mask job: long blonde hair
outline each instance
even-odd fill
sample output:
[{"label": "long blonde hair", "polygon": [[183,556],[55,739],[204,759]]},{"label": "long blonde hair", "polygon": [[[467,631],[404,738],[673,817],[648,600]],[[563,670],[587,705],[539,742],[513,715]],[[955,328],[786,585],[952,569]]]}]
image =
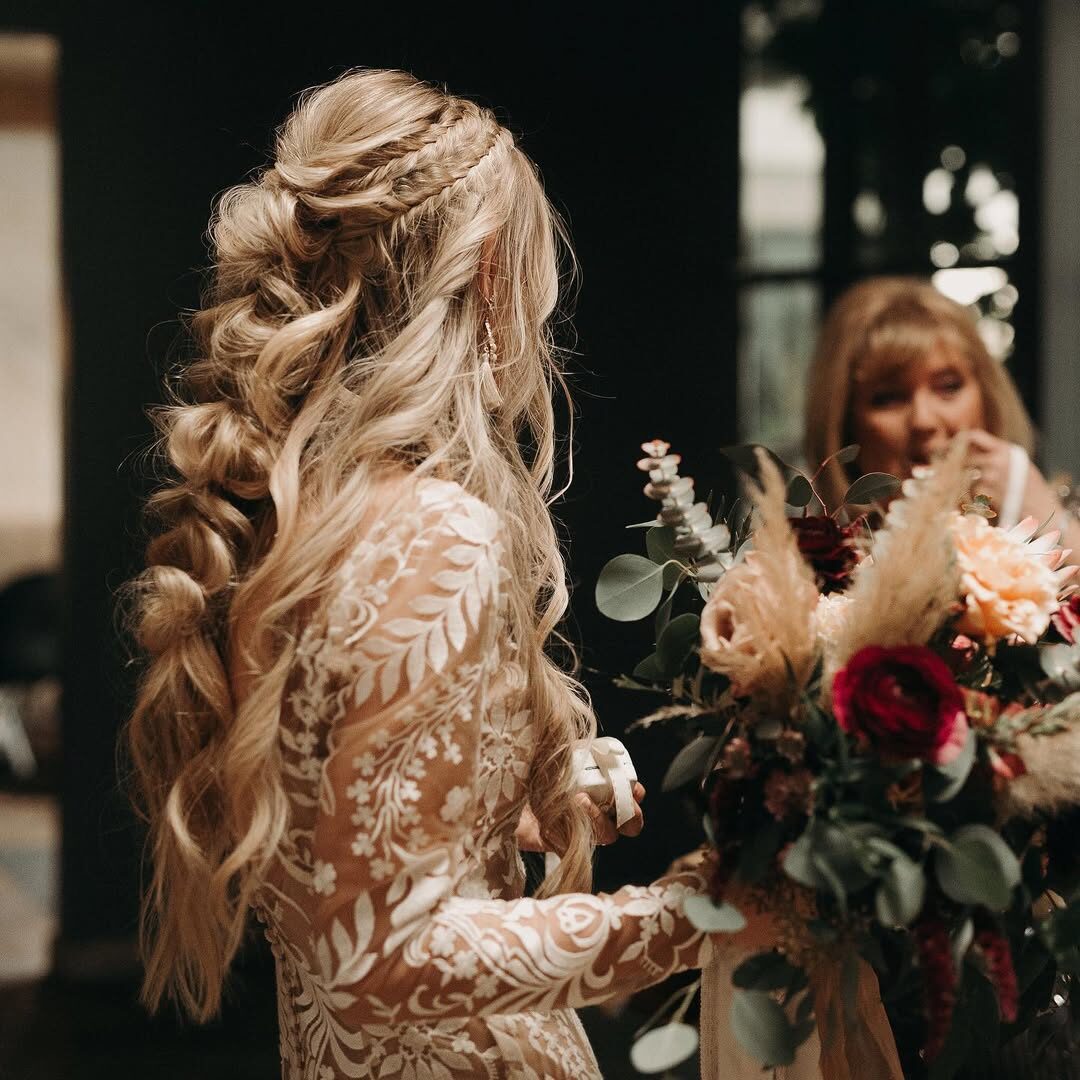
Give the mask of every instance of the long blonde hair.
[{"label": "long blonde hair", "polygon": [[[327,589],[379,475],[396,468],[454,480],[500,512],[510,561],[510,620],[521,651],[538,738],[528,780],[528,800],[551,847],[567,852],[540,894],[590,886],[592,829],[571,796],[570,743],[596,731],[584,691],[544,653],[568,604],[564,567],[549,510],[556,446],[551,395],[563,382],[550,337],[565,236],[531,163],[491,112],[398,72],[365,70],[306,93],[279,133],[274,163],[255,179],[223,194],[211,224],[216,273],[204,307],[190,322],[199,357],[180,372],[173,403],[157,414],[173,479],[149,501],[165,529],[148,545],[147,569],[134,586],[137,636],[149,658],[127,734],[139,807],[147,820],[152,877],[143,904],[144,1001],[153,1009],[168,995],[199,1020],[215,1014],[259,878],[287,828],[288,806],[279,771],[279,706],[294,657],[300,604]],[[497,343],[497,407],[484,394],[480,354],[487,314]],[[257,675],[241,701],[228,678],[236,626],[245,624],[242,668]],[[490,308],[478,282],[490,277]]]},{"label": "long blonde hair", "polygon": [[[872,277],[853,285],[834,302],[823,325],[809,375],[805,430],[807,467],[814,469],[848,443],[852,384],[860,369],[877,363],[907,364],[937,348],[947,348],[968,357],[981,390],[988,432],[1033,450],[1034,436],[1031,422],[1013,382],[1001,363],[991,356],[967,310],[921,279],[909,277]],[[833,461],[822,474],[819,489],[832,510],[839,503],[853,477],[844,466]]]}]

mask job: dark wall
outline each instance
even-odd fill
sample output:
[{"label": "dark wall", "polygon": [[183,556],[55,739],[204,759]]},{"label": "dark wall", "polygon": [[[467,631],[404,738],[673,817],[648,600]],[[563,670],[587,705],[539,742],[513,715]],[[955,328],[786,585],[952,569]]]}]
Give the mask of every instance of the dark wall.
[{"label": "dark wall", "polygon": [[[544,173],[550,193],[569,219],[584,274],[577,312],[577,476],[561,513],[571,540],[577,632],[589,642],[586,663],[613,672],[648,650],[645,629],[622,630],[596,616],[591,593],[601,563],[629,543],[622,525],[649,515],[634,465],[641,439],[667,435],[703,470],[734,429],[734,316],[727,276],[735,246],[737,28],[733,6],[698,3],[639,14],[629,5],[606,5],[603,17],[552,7],[526,9],[534,24],[509,23],[511,9],[432,7],[426,16],[377,14],[369,4],[276,15],[266,5],[223,16],[221,5],[172,4],[109,16],[100,5],[73,5],[61,19],[64,254],[72,349],[67,414],[67,596],[62,954],[129,934],[135,920],[136,838],[116,782],[115,736],[130,703],[131,675],[115,624],[115,589],[136,570],[142,542],[138,503],[145,493],[146,404],[160,399],[159,375],[177,335],[176,313],[197,303],[205,227],[214,195],[264,161],[273,126],[285,116],[295,93],[355,65],[403,67],[501,108]],[[670,844],[662,834],[634,845],[635,869],[662,868]],[[614,732],[638,703],[609,694],[597,676],[598,704]]]}]

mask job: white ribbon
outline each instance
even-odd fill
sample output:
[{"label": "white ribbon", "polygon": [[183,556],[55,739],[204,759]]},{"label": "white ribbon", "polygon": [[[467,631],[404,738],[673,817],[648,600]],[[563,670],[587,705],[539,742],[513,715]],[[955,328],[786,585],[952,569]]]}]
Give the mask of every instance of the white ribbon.
[{"label": "white ribbon", "polygon": [[1014,444],[1009,446],[1009,463],[1006,487],[1002,500],[997,524],[1002,528],[1009,529],[1016,525],[1020,520],[1023,497],[1026,487],[1030,464],[1030,460],[1024,448]]},{"label": "white ribbon", "polygon": [[636,808],[632,788],[633,778],[627,768],[629,756],[622,743],[612,737],[600,737],[593,741],[590,748],[591,754],[605,779],[611,786],[614,798],[616,813],[616,827],[620,828],[635,816]]}]

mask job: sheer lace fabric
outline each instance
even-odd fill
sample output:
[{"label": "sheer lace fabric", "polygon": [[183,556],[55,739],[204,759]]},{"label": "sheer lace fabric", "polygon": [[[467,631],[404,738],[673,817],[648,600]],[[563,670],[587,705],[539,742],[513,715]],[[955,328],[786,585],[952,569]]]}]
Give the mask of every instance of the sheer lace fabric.
[{"label": "sheer lace fabric", "polygon": [[403,483],[343,563],[333,594],[304,627],[282,714],[282,766],[292,811],[290,830],[261,886],[256,907],[276,958],[283,1077],[289,1080],[337,1080],[341,1078],[592,1078],[600,1075],[574,1009],[636,989],[708,959],[710,944],[682,916],[683,897],[702,886],[693,873],[668,877],[648,887],[629,886],[609,895],[568,894],[539,901],[523,897],[524,871],[514,840],[534,738],[533,719],[522,706],[523,677],[504,615],[505,569],[497,514],[453,483],[430,479]]}]

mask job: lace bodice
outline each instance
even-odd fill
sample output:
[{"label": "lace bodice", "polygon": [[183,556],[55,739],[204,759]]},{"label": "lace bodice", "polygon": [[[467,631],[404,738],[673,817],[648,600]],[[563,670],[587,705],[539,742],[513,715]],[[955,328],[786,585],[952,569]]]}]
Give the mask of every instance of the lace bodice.
[{"label": "lace bodice", "polygon": [[503,615],[506,577],[497,514],[453,483],[430,479],[405,483],[345,559],[332,595],[304,626],[284,705],[281,729],[282,764],[292,815],[287,835],[261,885],[256,908],[276,957],[283,1076],[289,1080],[354,1078],[599,1077],[594,1059],[573,1009],[639,988],[703,961],[709,945],[682,915],[682,899],[702,884],[694,875],[679,875],[646,887],[628,886],[611,895],[568,894],[542,900],[523,898],[524,870],[514,842],[534,738],[532,717],[522,707],[523,677]]}]

